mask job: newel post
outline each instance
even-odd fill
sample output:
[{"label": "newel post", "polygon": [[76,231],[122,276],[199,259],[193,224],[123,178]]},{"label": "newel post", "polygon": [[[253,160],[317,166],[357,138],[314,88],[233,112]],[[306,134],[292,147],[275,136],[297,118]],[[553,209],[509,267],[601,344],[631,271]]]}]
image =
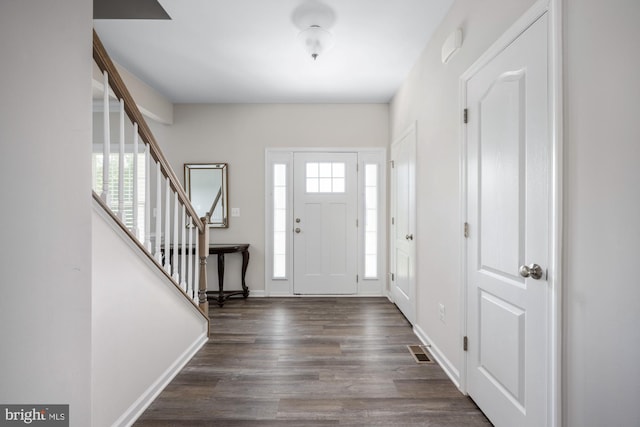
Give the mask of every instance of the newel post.
[{"label": "newel post", "polygon": [[209,217],[204,217],[200,219],[204,225],[204,231],[199,232],[199,259],[200,257],[199,285],[198,296],[200,309],[208,316],[207,284],[207,272],[206,268],[207,262],[207,258],[209,254]]}]

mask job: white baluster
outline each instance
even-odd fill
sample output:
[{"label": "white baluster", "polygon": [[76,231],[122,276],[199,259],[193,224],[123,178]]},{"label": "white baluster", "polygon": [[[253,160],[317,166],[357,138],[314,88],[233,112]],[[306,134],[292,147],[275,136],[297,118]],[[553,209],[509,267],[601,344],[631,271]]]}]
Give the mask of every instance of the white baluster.
[{"label": "white baluster", "polygon": [[179,201],[178,194],[176,191],[174,194],[174,221],[173,236],[172,240],[173,244],[173,254],[172,258],[173,276],[172,276],[176,282],[179,283],[178,261],[179,241],[178,227],[179,219]]},{"label": "white baluster", "polygon": [[132,232],[136,238],[136,239],[140,240],[138,222],[138,142],[138,124],[134,122],[133,127],[134,136],[133,134],[133,203],[132,211],[133,215]]},{"label": "white baluster", "polygon": [[110,111],[109,104],[109,83],[108,74],[105,70],[104,74],[103,101],[103,125],[104,129],[103,134],[104,134],[103,151],[103,177],[101,199],[108,204],[109,186],[109,170],[110,148],[110,124],[109,115]]},{"label": "white baluster", "polygon": [[200,268],[199,245],[199,240],[198,232],[199,234],[198,228],[194,228],[195,240],[195,278],[193,282],[193,299],[197,304],[199,300],[198,296],[199,284]]},{"label": "white baluster", "polygon": [[145,226],[144,228],[145,234],[144,238],[145,242],[144,244],[150,254],[152,253],[151,232],[151,198],[150,183],[151,179],[150,154],[150,146],[145,144]]},{"label": "white baluster", "polygon": [[188,244],[187,267],[187,293],[192,296],[193,286],[193,262],[194,258],[193,249],[193,221],[191,217],[189,217],[188,234],[189,232],[188,239]]},{"label": "white baluster", "polygon": [[181,222],[182,226],[181,241],[180,271],[180,276],[181,280],[180,284],[182,289],[186,292],[187,288],[186,277],[186,254],[187,250],[186,241],[186,225],[187,221],[186,212],[186,206],[182,204],[182,209]]},{"label": "white baluster", "polygon": [[155,259],[160,263],[162,263],[161,245],[161,235],[162,231],[161,227],[162,223],[162,208],[161,210],[162,195],[161,191],[162,185],[162,175],[161,166],[159,162],[156,165],[156,197],[155,220]]},{"label": "white baluster", "polygon": [[165,269],[170,276],[171,272],[171,258],[170,254],[171,242],[171,214],[170,210],[171,200],[171,185],[169,177],[167,175],[166,179],[165,198],[165,219],[164,217],[165,225],[164,236],[165,258],[165,264],[164,262]]},{"label": "white baluster", "polygon": [[118,216],[123,223],[125,219],[124,210],[124,167],[125,145],[125,119],[124,100],[120,98],[119,109],[119,146],[118,179]]}]

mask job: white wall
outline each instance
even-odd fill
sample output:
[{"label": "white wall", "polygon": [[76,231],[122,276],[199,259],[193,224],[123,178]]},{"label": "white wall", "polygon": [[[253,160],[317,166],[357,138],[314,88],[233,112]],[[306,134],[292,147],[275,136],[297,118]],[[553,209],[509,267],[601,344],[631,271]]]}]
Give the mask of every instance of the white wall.
[{"label": "white wall", "polygon": [[[565,167],[563,319],[563,426],[637,426],[640,419],[640,314],[640,283],[636,270],[639,255],[640,229],[640,126],[638,100],[640,96],[639,3],[635,0],[604,2],[597,0],[564,0],[565,119],[564,145]],[[418,120],[418,317],[417,326],[429,336],[456,370],[460,367],[459,330],[460,213],[459,200],[460,113],[458,77],[533,2],[497,0],[484,1],[458,0],[391,104],[391,134],[394,139],[414,121]],[[464,29],[463,49],[446,65],[439,63],[440,48],[444,39],[458,25]],[[446,305],[446,324],[437,319],[439,301]]]},{"label": "white wall", "polygon": [[[416,227],[417,261],[417,308],[416,325],[442,353],[453,376],[457,376],[461,365],[460,317],[460,238],[461,234],[460,209],[460,126],[461,116],[459,88],[459,77],[534,1],[487,0],[480,2],[473,0],[457,0],[427,46],[405,82],[391,102],[390,124],[392,140],[396,140],[411,124],[417,121],[417,157],[416,161],[417,221]],[[446,65],[441,63],[441,47],[445,39],[458,27],[462,28],[464,41],[461,50],[454,55]],[[446,316],[443,323],[438,318],[438,303],[444,304]]]},{"label": "white wall", "polygon": [[[173,124],[173,105],[166,97],[120,65],[114,62],[119,74],[136,103],[137,107],[144,116],[149,119],[160,123],[169,124]],[[102,102],[103,86],[104,76],[94,61],[92,70],[93,80],[94,95],[96,102]]]},{"label": "white wall", "polygon": [[[229,229],[212,229],[210,241],[222,243],[250,243],[250,261],[246,282],[255,295],[264,291],[264,155],[266,147],[384,147],[388,145],[388,104],[355,105],[351,104],[289,105],[254,104],[250,105],[175,105],[174,110],[174,124],[170,126],[151,123],[152,130],[165,154],[179,177],[183,178],[183,164],[199,162],[225,162],[229,164],[229,205],[240,209],[240,217],[229,217]],[[226,255],[225,289],[239,289],[240,277],[240,256]],[[209,257],[209,289],[217,287],[216,259]]]},{"label": "white wall", "polygon": [[71,426],[89,426],[91,421],[91,221],[90,192],[91,92],[91,50],[92,2],[88,0],[46,2],[31,0],[8,0],[0,2],[0,75],[0,174],[3,184],[0,190],[0,269],[2,273],[0,288],[0,403],[70,404]]},{"label": "white wall", "polygon": [[619,0],[604,2],[597,0],[566,0],[565,37],[565,238],[564,323],[565,425],[569,427],[596,426],[640,426],[640,281],[637,268],[640,255],[640,136],[640,24],[640,3],[636,0]]},{"label": "white wall", "polygon": [[92,374],[93,426],[123,425],[134,420],[155,396],[206,341],[207,331],[207,321],[193,304],[181,296],[180,292],[132,242],[104,212],[100,207],[95,206],[93,216],[92,235],[93,239],[92,260],[93,267]]}]

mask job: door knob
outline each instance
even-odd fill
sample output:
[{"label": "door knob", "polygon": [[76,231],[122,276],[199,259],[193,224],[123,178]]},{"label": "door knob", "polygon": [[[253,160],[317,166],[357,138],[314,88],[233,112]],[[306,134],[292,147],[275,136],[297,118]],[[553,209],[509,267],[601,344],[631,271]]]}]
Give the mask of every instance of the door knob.
[{"label": "door knob", "polygon": [[301,231],[301,229],[299,228],[295,228],[295,230],[293,230],[297,233],[300,233]]},{"label": "door knob", "polygon": [[405,236],[406,240],[413,240],[413,234],[408,234]]},{"label": "door knob", "polygon": [[523,265],[519,268],[519,272],[521,276],[526,278],[530,277],[536,280],[542,279],[543,274],[543,270],[540,265],[536,264],[531,264],[529,265]]}]

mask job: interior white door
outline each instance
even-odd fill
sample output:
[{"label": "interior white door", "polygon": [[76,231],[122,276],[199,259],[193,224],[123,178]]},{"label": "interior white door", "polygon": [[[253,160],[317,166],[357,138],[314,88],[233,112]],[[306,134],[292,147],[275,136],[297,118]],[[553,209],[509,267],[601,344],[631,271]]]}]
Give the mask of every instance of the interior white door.
[{"label": "interior white door", "polygon": [[467,367],[468,393],[496,426],[545,426],[548,417],[549,293],[546,271],[549,264],[549,246],[551,146],[549,119],[550,91],[548,83],[548,16],[544,14],[469,79],[466,86],[468,115],[467,136],[469,237],[467,241],[467,324],[468,344]]},{"label": "interior white door", "polygon": [[357,153],[294,153],[294,235],[293,244],[294,294],[356,294],[357,288]]},{"label": "interior white door", "polygon": [[411,324],[415,323],[415,184],[416,126],[412,126],[399,140],[392,145],[391,154],[393,167],[391,176],[392,200],[392,271],[393,275],[390,288],[393,301]]}]

